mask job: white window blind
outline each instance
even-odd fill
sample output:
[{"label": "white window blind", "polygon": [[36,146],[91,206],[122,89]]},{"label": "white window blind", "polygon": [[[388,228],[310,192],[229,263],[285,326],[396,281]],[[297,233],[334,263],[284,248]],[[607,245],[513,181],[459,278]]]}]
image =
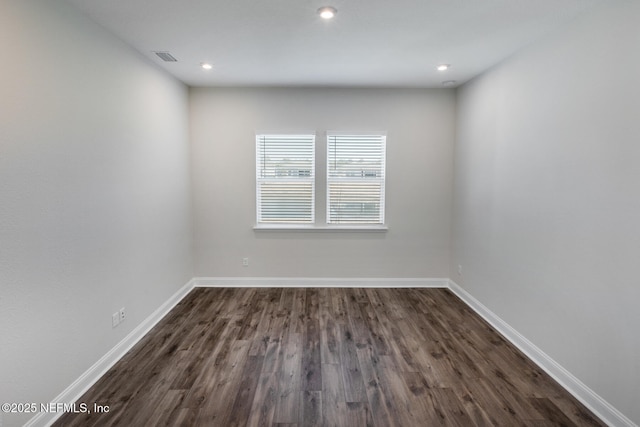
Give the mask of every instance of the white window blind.
[{"label": "white window blind", "polygon": [[384,224],[384,217],[385,169],[386,135],[340,135],[328,134],[327,139],[327,220],[328,224]]},{"label": "white window blind", "polygon": [[256,135],[257,197],[257,224],[284,223],[290,223],[297,224],[314,222],[315,161],[315,135]]}]

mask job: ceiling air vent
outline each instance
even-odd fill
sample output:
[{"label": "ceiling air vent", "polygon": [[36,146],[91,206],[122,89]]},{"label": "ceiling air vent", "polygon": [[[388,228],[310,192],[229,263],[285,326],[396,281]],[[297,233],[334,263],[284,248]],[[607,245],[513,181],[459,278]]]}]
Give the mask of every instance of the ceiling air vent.
[{"label": "ceiling air vent", "polygon": [[169,52],[155,51],[154,53],[165,62],[177,62],[177,59],[170,54]]}]

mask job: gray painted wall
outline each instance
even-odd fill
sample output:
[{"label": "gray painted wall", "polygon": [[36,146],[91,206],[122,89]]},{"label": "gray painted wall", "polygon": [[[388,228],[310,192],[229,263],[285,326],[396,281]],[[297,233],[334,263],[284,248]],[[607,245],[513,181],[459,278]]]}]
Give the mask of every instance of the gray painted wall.
[{"label": "gray painted wall", "polygon": [[[584,16],[562,31],[524,51],[459,90],[455,166],[452,278],[516,329],[636,423],[640,423],[640,333],[640,286],[636,269],[640,255],[640,83],[640,2],[621,2]],[[457,274],[457,265],[463,265],[463,276]]]},{"label": "gray painted wall", "polygon": [[[0,1],[0,50],[3,56],[0,88],[0,402],[50,402],[193,276],[192,263],[187,88],[139,57],[133,50],[62,2],[7,0]],[[111,328],[111,314],[124,306],[129,316],[116,330]],[[21,425],[30,418],[30,414],[19,416],[3,414],[4,426]]]},{"label": "gray painted wall", "polygon": [[[191,130],[195,217],[196,276],[315,277],[447,277],[449,269],[452,161],[454,131],[455,95],[451,90],[319,89],[247,89],[191,88]],[[256,224],[255,176],[255,131],[317,131],[317,221],[323,222],[325,193],[325,135],[327,131],[387,131],[386,217],[389,227],[387,233],[301,232],[264,232],[251,229]],[[242,267],[241,257],[250,257],[250,266]]]}]

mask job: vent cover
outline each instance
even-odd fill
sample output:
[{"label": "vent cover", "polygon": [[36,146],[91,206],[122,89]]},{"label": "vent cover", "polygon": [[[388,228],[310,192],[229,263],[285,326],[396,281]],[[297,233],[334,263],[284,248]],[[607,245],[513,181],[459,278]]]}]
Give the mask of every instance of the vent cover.
[{"label": "vent cover", "polygon": [[177,59],[174,57],[168,52],[159,51],[155,51],[154,53],[165,62],[177,62]]}]

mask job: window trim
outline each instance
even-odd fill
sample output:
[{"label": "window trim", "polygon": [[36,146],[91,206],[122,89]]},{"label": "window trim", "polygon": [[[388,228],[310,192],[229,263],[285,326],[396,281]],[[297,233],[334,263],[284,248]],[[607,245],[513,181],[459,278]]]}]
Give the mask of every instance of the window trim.
[{"label": "window trim", "polygon": [[[256,221],[252,228],[256,232],[262,233],[277,232],[320,232],[357,233],[361,232],[374,233],[386,233],[389,229],[386,216],[386,156],[386,147],[387,131],[356,132],[330,131],[322,132],[305,130],[292,132],[272,131],[255,131],[256,151],[256,163],[255,167],[256,175],[256,195]],[[312,215],[313,223],[272,223],[258,222],[260,205],[258,166],[259,162],[257,146],[258,137],[262,135],[314,136],[313,168]],[[384,153],[382,166],[384,173],[382,184],[383,192],[381,199],[381,215],[382,223],[342,224],[329,223],[329,211],[328,150],[329,139],[331,135],[350,136],[363,136],[372,135],[384,137],[383,144]],[[318,167],[324,170],[324,189],[325,197],[323,209],[326,215],[323,222],[320,215],[320,223],[315,211],[319,208],[316,203],[316,198],[318,194],[317,187],[318,181],[322,185],[322,175],[317,174]],[[324,147],[319,148],[317,142],[322,139],[324,133]]]},{"label": "window trim", "polygon": [[367,225],[332,225],[328,224],[324,226],[316,224],[265,224],[258,224],[252,227],[256,231],[293,231],[316,232],[384,232],[388,231],[388,225],[375,224]]}]

